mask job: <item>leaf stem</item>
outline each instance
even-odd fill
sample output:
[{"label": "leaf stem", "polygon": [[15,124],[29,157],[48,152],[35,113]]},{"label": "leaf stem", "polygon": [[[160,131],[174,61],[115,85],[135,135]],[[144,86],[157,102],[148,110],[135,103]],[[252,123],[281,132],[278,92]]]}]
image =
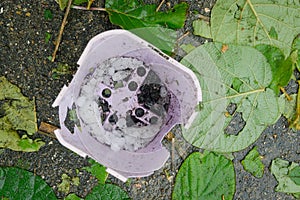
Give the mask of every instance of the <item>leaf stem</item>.
[{"label": "leaf stem", "polygon": [[258,89],[242,93],[239,93],[234,95],[221,97],[222,98],[213,99],[202,103],[210,103],[216,101],[227,99],[237,98],[238,97],[248,95],[257,93],[262,92],[264,92],[266,88],[262,88]]},{"label": "leaf stem", "polygon": [[73,0],[69,0],[68,3],[68,5],[63,19],[60,29],[58,37],[56,41],[56,45],[54,51],[52,55],[52,58],[51,60],[53,63],[56,57],[57,52],[61,41],[63,32],[66,24],[67,22],[67,18],[70,11],[70,10],[72,3]]},{"label": "leaf stem", "polygon": [[246,0],[246,1],[250,7],[250,8],[255,16],[257,20],[257,21],[261,26],[263,30],[268,38],[268,39],[271,43],[272,45],[273,43],[269,34],[267,30],[266,29],[265,25],[263,23],[260,19],[253,5],[250,0]]},{"label": "leaf stem", "polygon": [[292,99],[292,98],[286,91],[284,87],[280,87],[280,91],[284,94],[288,101],[291,101]]}]

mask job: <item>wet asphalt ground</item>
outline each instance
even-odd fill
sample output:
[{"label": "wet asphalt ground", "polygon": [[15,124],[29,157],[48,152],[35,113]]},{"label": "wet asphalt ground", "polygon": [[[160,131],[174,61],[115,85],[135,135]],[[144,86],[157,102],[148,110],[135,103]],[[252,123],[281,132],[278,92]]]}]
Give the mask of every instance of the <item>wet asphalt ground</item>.
[{"label": "wet asphalt ground", "polygon": [[[38,1],[30,0],[1,0],[0,5],[0,76],[4,76],[11,82],[21,88],[23,94],[31,98],[35,98],[38,123],[46,122],[59,127],[58,112],[57,108],[51,108],[52,104],[62,87],[70,82],[78,67],[76,63],[87,43],[92,37],[104,31],[119,28],[110,24],[108,16],[105,12],[91,11],[71,10],[55,63],[48,60],[54,49],[54,42],[64,15],[54,0],[42,0]],[[277,123],[267,128],[256,142],[245,150],[235,153],[234,163],[236,174],[236,191],[234,199],[239,200],[275,200],[293,200],[293,196],[273,191],[277,183],[269,169],[272,160],[279,157],[289,161],[300,162],[299,149],[300,139],[299,134],[288,129],[287,119],[281,117]],[[80,186],[71,186],[70,192],[82,197],[86,196],[96,184],[96,179],[81,168],[88,165],[87,159],[82,158],[64,147],[55,139],[39,134],[34,135],[43,139],[47,143],[40,151],[32,153],[16,152],[6,149],[0,152],[0,166],[15,166],[29,170],[40,176],[52,187],[59,198],[63,198],[65,194],[58,191],[57,187],[61,180],[61,175],[65,173],[72,177],[80,177]],[[109,175],[108,181],[116,184],[126,190],[131,198],[138,200],[143,199],[164,200],[171,199],[171,194],[174,182],[175,175],[184,159],[189,153],[200,150],[189,145],[181,138],[180,128],[173,129],[176,140],[175,156],[173,162],[170,158],[165,165],[151,176],[144,178],[136,178],[127,183],[123,183]],[[263,157],[265,168],[263,178],[257,179],[244,170],[240,162],[253,146],[257,146],[259,152]],[[182,33],[192,30],[191,23],[196,17],[194,11],[206,16],[210,14],[205,8],[211,9],[215,1],[205,0],[193,1],[189,0],[190,8],[188,21]],[[68,64],[70,68],[67,74],[62,75],[57,79],[53,78],[52,70],[60,64]],[[293,93],[297,92],[297,85],[292,81],[286,90]],[[50,10],[52,14],[52,19],[45,19],[44,14],[45,10]],[[189,38],[199,43],[203,43],[205,39],[197,38],[190,36]],[[172,143],[166,139],[162,143],[171,150]],[[94,6],[104,7],[103,1],[96,1]],[[44,41],[47,33],[51,35],[49,42]],[[159,0],[153,0],[154,3],[159,4]],[[79,174],[75,170],[79,168]]]}]

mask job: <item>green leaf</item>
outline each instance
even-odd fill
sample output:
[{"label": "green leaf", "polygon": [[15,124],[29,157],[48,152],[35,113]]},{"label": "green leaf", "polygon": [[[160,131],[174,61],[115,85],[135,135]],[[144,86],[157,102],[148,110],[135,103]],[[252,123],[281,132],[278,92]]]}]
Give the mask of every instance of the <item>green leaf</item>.
[{"label": "green leaf", "polygon": [[85,200],[81,198],[76,195],[77,194],[71,193],[73,194],[69,194],[66,198],[65,196],[64,200]]},{"label": "green leaf", "polygon": [[59,184],[57,188],[59,189],[57,190],[66,194],[69,193],[70,188],[71,184],[71,182],[70,177],[66,174],[62,174],[62,182]]},{"label": "green leaf", "polygon": [[295,184],[300,185],[300,166],[297,166],[292,169],[290,171],[288,175],[291,179],[292,180],[293,180]]},{"label": "green leaf", "polygon": [[292,59],[294,62],[299,72],[300,70],[300,35],[299,35],[294,39],[292,47],[293,53],[291,55]]},{"label": "green leaf", "polygon": [[[208,43],[199,47],[183,58],[182,63],[193,70],[198,78],[202,89],[203,100],[201,109],[198,115],[188,130],[183,129],[183,134],[186,140],[195,146],[206,149],[219,152],[231,152],[238,151],[247,147],[254,142],[255,142],[267,125],[274,124],[280,115],[278,101],[273,91],[267,88],[271,82],[272,78],[271,69],[264,56],[254,48],[242,46],[228,45],[228,49],[223,53],[221,50],[223,45],[219,43]],[[230,116],[226,115],[227,112],[226,107],[231,104],[236,104],[236,108],[235,113],[242,113],[242,117],[245,123],[245,125],[240,132],[236,135],[229,134],[224,131],[228,126],[234,115]]]},{"label": "green leaf", "polygon": [[204,155],[198,152],[194,152],[184,162],[181,167],[176,177],[174,189],[172,195],[172,200],[203,199],[207,200],[226,199],[233,199],[234,194],[235,190],[235,174],[233,164],[232,162],[223,156],[218,154],[205,152]]},{"label": "green leaf", "polygon": [[11,200],[18,200],[22,199],[39,200],[44,199],[51,200],[55,200],[57,199],[55,195],[50,186],[48,186],[44,180],[40,176],[36,176],[32,173],[25,170],[13,167],[0,167],[0,198],[7,198]]},{"label": "green leaf", "polygon": [[197,35],[198,35],[205,38],[212,38],[211,32],[211,28],[209,23],[203,20],[199,19],[200,20],[195,20],[193,23],[194,34]]},{"label": "green leaf", "polygon": [[292,42],[296,35],[300,33],[300,1],[280,0],[218,0],[212,10],[211,23],[211,32],[214,41],[230,44],[235,44],[255,46],[259,44],[267,44],[275,46],[282,50],[286,57],[290,54]]},{"label": "green leaf", "polygon": [[165,28],[158,26],[157,27],[153,27],[139,28],[130,30],[130,32],[131,32],[147,41],[164,52],[170,55],[174,48],[175,44],[177,40],[177,32],[171,29]]},{"label": "green leaf", "polygon": [[185,3],[181,3],[176,5],[171,9],[165,12],[156,11],[156,5],[154,4],[149,5],[149,4],[140,3],[136,0],[107,0],[105,3],[106,10],[109,14],[110,19],[111,23],[121,26],[124,29],[129,30],[138,36],[144,39],[158,48],[164,52],[170,55],[174,48],[175,44],[177,40],[177,34],[173,29],[177,29],[183,27],[186,19],[186,14],[188,5]]},{"label": "green leaf", "polygon": [[280,192],[288,193],[291,194],[295,194],[300,193],[300,185],[297,185],[294,181],[294,176],[292,176],[293,178],[292,180],[291,175],[290,173],[294,173],[293,170],[297,170],[298,172],[299,165],[294,162],[290,163],[289,161],[283,160],[279,158],[276,158],[276,159],[272,161],[271,168],[270,168],[272,175],[273,173],[276,179],[277,179],[278,183],[277,188],[276,186],[275,191]]},{"label": "green leaf", "polygon": [[51,10],[47,9],[45,9],[44,12],[44,19],[47,20],[52,20],[53,19],[53,15]]},{"label": "green leaf", "polygon": [[154,4],[148,5],[150,4],[145,4],[141,3],[137,0],[105,0],[105,7],[110,16],[110,21],[114,24],[121,26],[124,29],[129,30],[138,28],[158,26],[159,25],[169,28],[175,29],[183,27],[186,17],[186,13],[188,6],[186,3],[181,3],[176,5],[171,9],[166,12],[157,12],[156,9],[157,6]]},{"label": "green leaf", "polygon": [[98,163],[94,160],[92,159],[90,159],[88,160],[91,165],[92,166],[87,167],[83,167],[82,169],[87,171],[88,172],[89,172],[98,179],[99,183],[101,184],[105,184],[106,180],[108,176],[108,173],[106,171],[106,167],[105,167]]},{"label": "green leaf", "polygon": [[261,178],[263,175],[264,170],[264,166],[261,160],[261,158],[257,150],[257,147],[254,147],[247,155],[242,162],[241,162],[245,170],[252,174],[253,175],[258,178]]},{"label": "green leaf", "polygon": [[[281,113],[287,118],[289,123],[289,127],[293,129],[295,131],[300,130],[300,91],[298,87],[298,94],[295,94],[289,95],[289,99],[286,98],[286,95],[281,95],[279,99],[280,103],[283,105],[282,108]],[[298,81],[298,85],[300,82],[300,81]]]},{"label": "green leaf", "polygon": [[80,182],[78,177],[72,177],[72,178],[68,176],[68,175],[64,173],[61,177],[62,177],[62,181],[58,186],[58,191],[62,192],[66,194],[68,194],[70,190],[71,185],[73,185],[78,186]]},{"label": "green leaf", "polygon": [[196,48],[194,45],[190,44],[182,44],[180,47],[181,49],[187,53],[189,53]]},{"label": "green leaf", "polygon": [[125,191],[124,191],[119,187],[115,185],[111,184],[99,184],[93,188],[92,192],[87,195],[85,199],[86,200],[128,200],[130,199],[126,193]]},{"label": "green leaf", "polygon": [[268,45],[262,44],[255,47],[258,50],[267,58],[267,60],[271,67],[272,75],[272,80],[270,84],[270,88],[273,89],[277,96],[280,92],[280,87],[283,87],[287,85],[291,78],[293,74],[293,68],[294,70],[293,63],[290,56],[286,60],[284,55],[280,49],[276,47]]},{"label": "green leaf", "polygon": [[52,36],[51,33],[45,32],[45,43],[48,43],[50,40]]},{"label": "green leaf", "polygon": [[[28,98],[23,96],[18,87],[12,84],[5,79],[5,77],[0,77],[0,148],[8,148],[17,151],[36,151],[45,144],[39,139],[33,140],[28,137],[28,135],[33,135],[37,130],[36,117],[34,101],[30,101]],[[22,131],[28,134],[27,136],[25,133],[21,139],[17,131]]]},{"label": "green leaf", "polygon": [[291,99],[290,101],[288,100],[287,99],[285,95],[284,94],[279,97],[280,104],[282,104],[282,108],[281,112],[285,118],[286,117],[288,119],[289,123],[293,121],[294,120],[296,116],[296,112],[297,94],[294,94],[290,95]]}]

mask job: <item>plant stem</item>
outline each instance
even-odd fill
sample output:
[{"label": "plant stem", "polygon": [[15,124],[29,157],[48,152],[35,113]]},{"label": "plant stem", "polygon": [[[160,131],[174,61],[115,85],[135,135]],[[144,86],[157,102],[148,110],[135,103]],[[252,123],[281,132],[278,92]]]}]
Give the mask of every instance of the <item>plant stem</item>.
[{"label": "plant stem", "polygon": [[104,8],[90,7],[89,9],[86,7],[73,5],[72,6],[73,9],[84,10],[100,11],[106,11],[104,12],[108,11]]},{"label": "plant stem", "polygon": [[56,45],[54,51],[52,55],[52,58],[51,60],[53,63],[56,57],[57,52],[62,38],[62,33],[63,35],[64,28],[67,22],[67,18],[70,11],[70,10],[72,3],[73,0],[69,0],[68,3],[68,5],[63,19],[60,29],[58,37],[56,41]]}]

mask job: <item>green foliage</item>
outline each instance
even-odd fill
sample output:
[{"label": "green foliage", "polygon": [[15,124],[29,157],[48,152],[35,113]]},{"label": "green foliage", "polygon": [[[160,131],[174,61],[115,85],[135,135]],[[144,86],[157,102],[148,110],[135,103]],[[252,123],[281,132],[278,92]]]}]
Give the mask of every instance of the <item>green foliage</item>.
[{"label": "green foliage", "polygon": [[257,150],[257,147],[254,147],[248,154],[242,162],[241,162],[245,170],[249,172],[253,175],[258,178],[261,178],[263,175],[264,170],[264,166],[261,160],[261,158]]},{"label": "green foliage", "polygon": [[184,44],[179,47],[187,53],[189,53],[196,48],[196,47],[191,44]]},{"label": "green foliage", "polygon": [[[29,138],[29,135],[32,135],[37,131],[36,118],[35,108],[34,101],[30,101],[28,98],[23,96],[18,87],[12,84],[5,79],[5,77],[0,77],[0,148],[8,148],[17,151],[28,151],[26,152],[36,151],[45,144],[39,139],[33,140]],[[22,131],[28,134],[28,135],[24,134],[22,137],[19,136],[18,131]]]},{"label": "green foliage", "polygon": [[0,167],[0,197],[5,199],[6,198],[12,200],[30,199],[31,200],[41,200],[45,199],[50,200],[55,200],[57,199],[55,195],[50,186],[45,183],[43,179],[38,176],[36,176],[32,173],[25,170],[13,167]]},{"label": "green foliage", "polygon": [[[268,88],[272,80],[271,68],[262,54],[253,48],[242,46],[228,45],[226,51],[222,51],[223,47],[221,43],[207,43],[197,48],[183,58],[182,63],[194,71],[199,80],[202,89],[203,99],[201,110],[189,129],[185,130],[183,134],[186,140],[195,146],[206,149],[219,152],[232,152],[241,150],[247,147],[255,141],[266,127],[266,126],[276,122],[280,115],[278,100],[273,91]],[[246,123],[245,127],[236,135],[228,134],[223,131],[229,124],[233,116],[229,116],[225,115],[227,106],[233,103],[237,105],[235,113],[242,113],[242,117]]]},{"label": "green foliage", "polygon": [[150,5],[141,3],[137,0],[105,0],[105,7],[110,16],[110,21],[114,24],[118,25],[127,30],[132,30],[132,29],[148,27],[152,27],[160,25],[164,27],[175,29],[183,27],[186,17],[186,13],[188,5],[185,3],[181,3],[176,5],[170,10],[166,12],[161,12],[156,10],[157,5],[153,4]]},{"label": "green foliage", "polygon": [[131,32],[138,36],[142,38],[153,45],[161,50],[166,53],[170,55],[173,50],[177,39],[177,34],[174,30],[158,26],[156,27],[151,27],[139,28],[130,30],[130,32]]},{"label": "green foliage", "polygon": [[271,168],[270,168],[272,175],[273,173],[276,179],[277,179],[278,183],[277,187],[274,189],[278,192],[282,192],[292,194],[297,196],[300,194],[299,175],[300,177],[299,170],[299,166],[297,163],[293,162],[289,163],[291,162],[277,158],[276,159],[272,161]]},{"label": "green foliage", "polygon": [[82,169],[87,171],[88,172],[89,172],[99,180],[97,181],[101,184],[105,184],[106,180],[108,176],[108,173],[106,172],[106,168],[92,159],[89,159],[89,163],[92,165],[88,167],[83,167]]},{"label": "green foliage", "polygon": [[293,72],[293,63],[290,56],[286,60],[284,55],[280,49],[276,47],[268,45],[262,44],[255,47],[255,48],[261,52],[266,58],[271,67],[272,75],[272,80],[270,84],[270,88],[274,90],[274,92],[278,95],[280,91],[280,87],[283,87],[287,85],[292,76]]},{"label": "green foliage", "polygon": [[211,24],[211,32],[213,40],[219,42],[230,44],[238,44],[242,45],[255,46],[259,44],[265,44],[272,45],[279,48],[283,52],[286,58],[291,52],[291,46],[294,39],[300,32],[300,1],[280,0],[218,0],[212,9]]},{"label": "green foliage", "polygon": [[[289,96],[290,99],[287,99],[285,95],[281,95],[281,96],[279,99],[282,105],[282,114],[287,118],[289,123],[289,127],[293,129],[295,131],[300,130],[300,91],[298,88],[298,94],[294,94]],[[298,83],[299,85],[299,80]]]},{"label": "green foliage", "polygon": [[77,194],[71,193],[73,194],[69,194],[66,198],[65,196],[64,200],[85,200],[81,198],[76,195]]},{"label": "green foliage", "polygon": [[151,4],[152,5],[141,3],[137,0],[106,0],[105,5],[106,10],[109,14],[110,22],[132,32],[152,44],[166,53],[170,55],[173,50],[176,42],[177,36],[177,32],[171,29],[175,29],[182,28],[186,19],[186,14],[188,6],[186,3],[177,4],[171,9],[165,12],[156,11],[157,5]]},{"label": "green foliage", "polygon": [[233,163],[222,155],[206,152],[202,154],[198,152],[195,152],[188,157],[181,166],[179,171],[176,177],[175,184],[172,196],[172,200],[201,199],[209,200],[224,199],[232,199],[234,195],[235,189],[235,175],[234,170]]},{"label": "green foliage", "polygon": [[205,38],[212,38],[210,24],[207,22],[203,20],[199,19],[200,20],[195,20],[193,23],[194,34],[197,35],[198,35]]},{"label": "green foliage", "polygon": [[300,166],[297,166],[292,169],[290,171],[288,175],[291,179],[292,180],[293,180],[295,184],[300,185]]},{"label": "green foliage", "polygon": [[125,191],[124,191],[119,187],[115,185],[111,184],[99,184],[93,188],[92,192],[87,195],[85,199],[86,200],[124,200],[128,200],[130,199]]},{"label": "green foliage", "polygon": [[69,65],[68,64],[58,63],[58,66],[57,67],[52,69],[52,78],[55,79],[59,79],[61,75],[62,76],[67,74],[71,74],[71,70]]},{"label": "green foliage", "polygon": [[295,63],[294,63],[296,67],[298,70],[299,72],[300,70],[300,35],[298,35],[295,39],[293,43],[292,48],[293,51],[291,55],[293,61],[295,61]]},{"label": "green foliage", "polygon": [[50,40],[52,36],[51,33],[45,32],[45,43],[49,43]]},{"label": "green foliage", "polygon": [[52,20],[53,19],[53,15],[51,11],[52,10],[46,9],[44,11],[44,19],[47,20]]},{"label": "green foliage", "polygon": [[75,185],[78,186],[79,184],[79,178],[77,177],[70,178],[72,177],[70,177],[66,174],[62,174],[62,181],[58,186],[58,191],[62,192],[66,194],[68,194],[70,190],[71,185]]}]

